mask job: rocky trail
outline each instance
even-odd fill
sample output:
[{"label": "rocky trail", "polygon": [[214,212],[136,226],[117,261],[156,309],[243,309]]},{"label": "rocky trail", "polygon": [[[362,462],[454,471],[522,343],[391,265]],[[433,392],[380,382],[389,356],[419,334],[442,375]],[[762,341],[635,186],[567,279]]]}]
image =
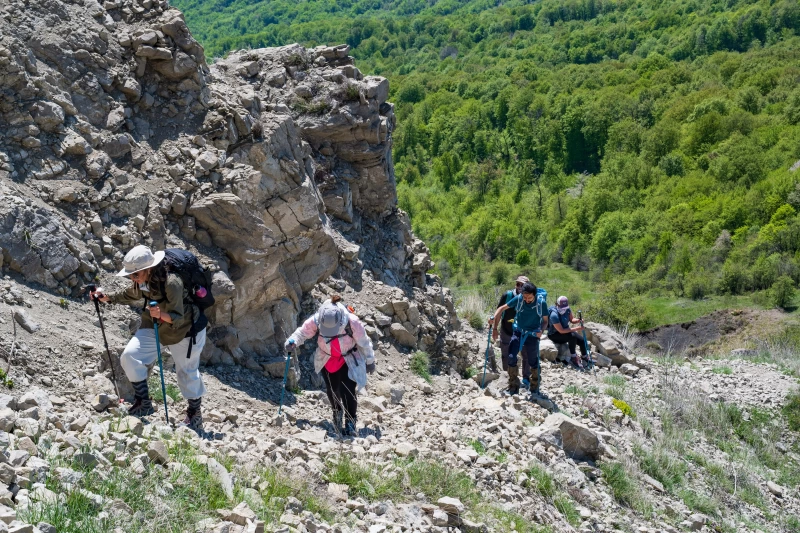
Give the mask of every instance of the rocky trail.
[{"label": "rocky trail", "polygon": [[[604,464],[619,464],[663,445],[665,414],[675,412],[669,391],[680,394],[683,408],[714,409],[715,405],[737,406],[743,413],[779,410],[798,381],[775,366],[740,360],[656,360],[644,358],[582,374],[555,362],[543,361],[543,388],[562,410],[554,415],[529,401],[526,394],[504,397],[505,378],[491,380],[485,391],[479,388],[480,373],[470,380],[457,373],[432,376],[430,383],[410,371],[410,356],[392,348],[381,351],[376,375],[360,399],[359,438],[344,439],[332,432],[327,398],[321,389],[290,392],[283,416],[276,414],[281,378],[240,365],[210,365],[203,370],[209,390],[205,403],[205,430],[201,435],[164,425],[163,409],[141,422],[117,408],[93,310],[89,302],[71,301],[65,310],[56,298],[5,279],[4,295],[21,294],[23,305],[0,304],[4,340],[11,334],[13,310],[40,326],[31,333],[18,326],[17,350],[10,375],[16,386],[2,396],[0,440],[6,451],[0,455],[8,488],[0,515],[10,531],[36,531],[21,523],[32,516],[29,509],[60,501],[82,484],[63,483],[66,477],[96,474],[113,477],[119,470],[147,481],[152,476],[176,477],[173,490],[179,491],[182,469],[198,470],[197,460],[220,488],[229,483],[233,494],[222,499],[224,512],[214,509],[190,527],[152,529],[162,531],[443,531],[450,527],[466,531],[539,531],[646,531],[715,530],[756,531],[755,523],[767,523],[766,530],[782,531],[783,518],[800,513],[798,488],[779,485],[780,471],[740,473],[740,483],[759,494],[752,504],[734,500],[714,513],[701,513],[686,504],[680,493],[642,471],[632,482],[651,508],[645,513],[636,504],[619,500]],[[85,519],[104,525],[99,531],[144,531],[151,518],[111,491],[86,495],[97,503]],[[255,472],[267,467],[301,483],[315,498],[313,506],[297,497],[273,496]],[[695,436],[686,443],[687,455],[720,465],[733,455],[710,443],[712,436],[695,428]],[[798,435],[782,426],[758,429],[780,437],[771,444],[790,470],[798,467]],[[692,490],[709,498],[717,491],[694,462],[686,461],[697,469],[682,472]],[[399,480],[412,468],[431,469],[436,482]],[[464,332],[472,345],[470,365],[481,365],[481,335]],[[182,410],[186,401],[168,399],[173,415]],[[400,486],[391,490],[378,484],[382,478]],[[140,522],[134,530],[124,526],[131,516]],[[124,311],[118,309],[115,324],[125,324]],[[630,412],[612,402],[622,396]],[[175,383],[173,371],[166,371],[167,383]]]}]

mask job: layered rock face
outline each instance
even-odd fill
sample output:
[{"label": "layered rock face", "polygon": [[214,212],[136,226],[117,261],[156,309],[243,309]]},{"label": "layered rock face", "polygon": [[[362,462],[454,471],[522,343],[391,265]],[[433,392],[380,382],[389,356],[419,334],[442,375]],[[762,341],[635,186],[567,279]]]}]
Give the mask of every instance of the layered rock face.
[{"label": "layered rock face", "polygon": [[214,362],[273,353],[307,309],[303,299],[324,279],[330,287],[358,293],[368,284],[375,295],[391,296],[391,314],[375,309],[386,301],[367,302],[359,314],[371,325],[375,336],[436,353],[466,351],[451,333],[457,323],[450,294],[425,273],[432,266],[426,246],[412,235],[406,215],[397,209],[391,154],[391,137],[395,124],[387,79],[363,76],[354,65],[347,46],[307,49],[298,45],[236,52],[208,67],[202,48],[192,37],[180,12],[157,0],[48,0],[28,4],[16,0],[0,5],[0,266],[20,274],[25,281],[62,294],[77,296],[88,281],[103,280],[121,266],[125,252],[135,245],[190,248],[214,274],[215,307],[206,358]]}]

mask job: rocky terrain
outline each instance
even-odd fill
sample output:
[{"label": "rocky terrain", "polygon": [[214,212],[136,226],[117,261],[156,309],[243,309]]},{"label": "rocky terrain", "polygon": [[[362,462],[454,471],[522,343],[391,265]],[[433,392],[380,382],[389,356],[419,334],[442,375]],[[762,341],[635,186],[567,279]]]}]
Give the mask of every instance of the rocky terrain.
[{"label": "rocky terrain", "polygon": [[[297,45],[236,52],[210,66],[177,10],[157,0],[50,0],[33,3],[11,0],[0,7],[0,360],[0,532],[74,532],[441,531],[797,531],[800,526],[800,443],[787,410],[798,382],[781,366],[748,360],[755,350],[730,360],[685,359],[678,349],[656,359],[641,357],[638,347],[603,324],[590,324],[589,339],[603,364],[595,374],[580,374],[559,364],[553,343],[543,342],[543,387],[562,412],[549,413],[523,396],[504,397],[505,378],[488,374],[486,390],[479,388],[486,336],[459,324],[452,295],[428,271],[432,266],[426,245],[413,236],[406,215],[397,209],[390,149],[395,119],[385,79],[361,75],[345,45],[307,49]],[[118,401],[94,306],[85,300],[84,286],[92,281],[109,289],[125,282],[113,276],[127,250],[136,244],[191,249],[214,274],[215,305],[204,360],[206,430],[199,434],[166,425],[162,410],[142,421],[128,417]],[[284,363],[280,347],[288,333],[334,291],[365,321],[376,348],[379,369],[360,399],[359,438],[342,439],[328,422],[330,406],[310,365],[310,342],[291,369],[283,416],[276,414]],[[105,326],[121,396],[131,395],[117,358],[138,321],[136,310],[104,305]],[[175,417],[183,408],[167,353],[168,406]]]}]

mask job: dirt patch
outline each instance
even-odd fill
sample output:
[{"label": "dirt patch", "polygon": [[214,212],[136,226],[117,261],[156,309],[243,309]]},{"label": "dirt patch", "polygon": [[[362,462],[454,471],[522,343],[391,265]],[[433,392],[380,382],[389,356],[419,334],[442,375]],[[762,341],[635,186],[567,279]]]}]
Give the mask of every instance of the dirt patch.
[{"label": "dirt patch", "polygon": [[641,334],[645,349],[653,353],[659,353],[668,352],[675,353],[687,351],[699,354],[718,342],[731,336],[739,334],[749,326],[762,312],[749,310],[722,310],[691,321],[654,328]]}]

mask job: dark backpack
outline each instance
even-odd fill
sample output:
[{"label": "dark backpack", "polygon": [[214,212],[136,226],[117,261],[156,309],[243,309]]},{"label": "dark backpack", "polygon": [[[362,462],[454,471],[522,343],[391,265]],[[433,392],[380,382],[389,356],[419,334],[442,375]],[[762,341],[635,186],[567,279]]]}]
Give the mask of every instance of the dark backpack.
[{"label": "dark backpack", "polygon": [[193,338],[188,350],[187,359],[191,354],[191,346],[196,343],[195,336],[207,326],[208,321],[203,312],[216,303],[212,293],[212,274],[203,268],[196,256],[187,250],[171,248],[173,249],[166,249],[164,261],[168,271],[180,276],[187,293],[184,303],[190,304],[189,308],[194,312],[192,304],[200,310],[199,317],[192,316],[193,325],[187,336]]}]

